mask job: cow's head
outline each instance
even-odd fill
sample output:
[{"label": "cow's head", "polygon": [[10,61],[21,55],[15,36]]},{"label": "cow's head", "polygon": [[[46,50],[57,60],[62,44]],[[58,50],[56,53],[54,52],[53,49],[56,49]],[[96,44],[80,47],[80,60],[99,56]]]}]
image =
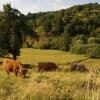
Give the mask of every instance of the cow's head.
[{"label": "cow's head", "polygon": [[22,63],[21,65],[20,63],[20,70],[19,70],[21,78],[22,76],[24,79],[27,72],[27,70]]}]

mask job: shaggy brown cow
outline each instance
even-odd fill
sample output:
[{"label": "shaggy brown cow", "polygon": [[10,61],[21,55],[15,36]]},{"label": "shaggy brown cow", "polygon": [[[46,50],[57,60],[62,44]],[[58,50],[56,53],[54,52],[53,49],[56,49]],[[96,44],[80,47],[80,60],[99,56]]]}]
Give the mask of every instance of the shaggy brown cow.
[{"label": "shaggy brown cow", "polygon": [[10,72],[14,72],[17,77],[17,73],[19,73],[21,77],[25,77],[26,71],[26,70],[23,66],[20,61],[11,59],[5,59],[3,63],[3,66],[5,70],[7,73],[8,74],[10,74]]},{"label": "shaggy brown cow", "polygon": [[71,63],[71,65],[69,69],[71,71],[78,71],[83,72],[88,71],[88,70],[85,65],[78,63]]},{"label": "shaggy brown cow", "polygon": [[58,69],[58,67],[55,63],[51,62],[38,62],[37,71],[41,72],[46,71],[54,71]]}]

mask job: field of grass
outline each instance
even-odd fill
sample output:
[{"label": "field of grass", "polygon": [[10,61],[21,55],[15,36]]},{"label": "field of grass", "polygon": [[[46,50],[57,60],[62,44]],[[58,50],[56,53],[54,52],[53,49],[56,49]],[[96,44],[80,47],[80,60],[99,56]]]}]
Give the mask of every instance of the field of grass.
[{"label": "field of grass", "polygon": [[[100,59],[90,59],[87,57],[83,55],[75,55],[71,54],[68,52],[59,51],[55,50],[47,50],[29,49],[22,49],[21,56],[18,58],[21,62],[25,64],[29,64],[33,65],[33,68],[27,74],[27,78],[23,79],[19,77],[16,77],[12,72],[8,77],[2,67],[2,65],[0,65],[0,100],[100,100]],[[41,73],[37,72],[34,71],[34,66],[36,66],[38,61],[50,61],[55,62],[61,69],[62,67],[62,71],[50,72],[45,72]],[[72,63],[73,61],[77,61],[81,63],[85,64],[90,71],[86,73],[74,72],[70,72],[65,70],[70,66],[71,61]],[[2,62],[4,58],[0,58],[0,62]]]}]

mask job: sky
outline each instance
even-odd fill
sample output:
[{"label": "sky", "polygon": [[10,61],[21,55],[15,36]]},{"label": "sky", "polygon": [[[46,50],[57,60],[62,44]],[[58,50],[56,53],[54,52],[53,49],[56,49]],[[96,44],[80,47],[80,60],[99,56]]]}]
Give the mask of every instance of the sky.
[{"label": "sky", "polygon": [[13,8],[16,8],[23,13],[26,14],[29,12],[34,13],[48,11],[53,11],[57,10],[64,9],[71,7],[71,6],[80,4],[93,3],[98,2],[100,5],[100,0],[0,0],[0,9],[1,11],[3,7],[3,3],[4,4],[10,3]]}]

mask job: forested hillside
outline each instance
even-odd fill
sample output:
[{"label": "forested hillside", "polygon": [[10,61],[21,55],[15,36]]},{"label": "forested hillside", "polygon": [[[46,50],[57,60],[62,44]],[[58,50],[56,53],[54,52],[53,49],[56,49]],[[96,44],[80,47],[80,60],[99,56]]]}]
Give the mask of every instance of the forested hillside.
[{"label": "forested hillside", "polygon": [[[71,36],[75,36],[77,34],[82,34],[90,36],[91,35],[95,35],[99,34],[95,31],[98,31],[100,26],[100,5],[97,3],[94,4],[90,3],[91,4],[80,5],[74,6],[70,8],[61,10],[60,11],[48,12],[44,13],[40,12],[41,13],[33,14],[29,13],[27,16],[28,20],[28,24],[34,28],[37,32],[44,32],[46,36],[50,35],[51,37],[51,35],[55,36],[60,35],[66,31],[67,31],[67,33]],[[96,32],[97,34],[94,33]]]},{"label": "forested hillside", "polygon": [[[1,46],[0,48],[7,51],[7,52],[12,54],[16,56],[17,55],[19,55],[21,46],[22,47],[29,47],[43,49],[54,49],[58,50],[71,51],[72,53],[81,54],[88,54],[89,51],[91,51],[89,55],[90,56],[100,57],[100,4],[96,3],[89,3],[91,4],[78,5],[71,7],[67,9],[63,9],[59,11],[43,12],[37,13],[31,14],[33,13],[28,13],[26,16],[16,9],[11,7],[8,3],[8,5],[4,5],[3,11],[0,12],[0,40]],[[97,48],[96,49],[96,50],[93,49]],[[93,53],[96,52],[95,54]]]},{"label": "forested hillside", "polygon": [[[67,51],[70,50],[70,51],[75,53],[82,54],[86,53],[88,51],[84,51],[89,47],[93,48],[100,48],[100,47],[96,46],[100,44],[100,4],[96,3],[92,4],[91,2],[90,4],[78,5],[71,7],[67,9],[63,9],[59,11],[43,12],[33,14],[29,13],[28,13],[26,17],[27,17],[27,23],[29,26],[33,28],[33,29],[39,37],[39,41],[34,43],[32,46],[35,48],[48,49],[58,49]],[[90,48],[89,50],[91,51]],[[74,51],[77,50],[79,51]],[[30,42],[29,44],[31,44]],[[77,45],[79,46],[76,46]]]}]

